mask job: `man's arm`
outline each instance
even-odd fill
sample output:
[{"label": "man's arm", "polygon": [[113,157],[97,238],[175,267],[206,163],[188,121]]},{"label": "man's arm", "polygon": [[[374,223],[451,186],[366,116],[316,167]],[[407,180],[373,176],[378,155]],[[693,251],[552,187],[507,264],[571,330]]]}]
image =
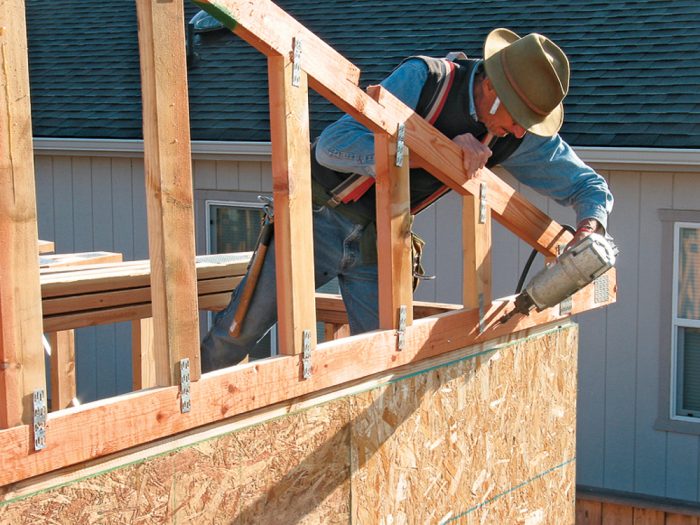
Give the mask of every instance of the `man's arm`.
[{"label": "man's arm", "polygon": [[577,232],[575,236],[575,242],[594,231],[604,234],[607,229],[607,220],[613,206],[613,197],[604,178],[583,162],[566,142],[558,135],[551,137],[542,137],[528,133],[519,147],[512,156],[501,163],[515,178],[539,192],[552,198],[560,204],[573,207],[577,218]]},{"label": "man's arm", "polygon": [[[316,148],[316,159],[321,165],[340,172],[355,173],[375,177],[374,162],[374,135],[364,126],[348,115],[344,115],[337,121],[331,124],[321,133]],[[380,84],[411,108],[416,108],[423,87],[428,75],[427,65],[420,59],[408,59],[397,68]]]}]

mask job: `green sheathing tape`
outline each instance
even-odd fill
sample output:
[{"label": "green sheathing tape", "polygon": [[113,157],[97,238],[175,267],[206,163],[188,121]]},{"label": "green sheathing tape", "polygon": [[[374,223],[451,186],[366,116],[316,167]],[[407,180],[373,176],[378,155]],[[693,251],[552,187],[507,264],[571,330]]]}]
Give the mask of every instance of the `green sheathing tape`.
[{"label": "green sheathing tape", "polygon": [[224,8],[204,0],[192,0],[193,3],[225,25],[229,30],[233,31],[237,25],[236,21],[230,13]]}]

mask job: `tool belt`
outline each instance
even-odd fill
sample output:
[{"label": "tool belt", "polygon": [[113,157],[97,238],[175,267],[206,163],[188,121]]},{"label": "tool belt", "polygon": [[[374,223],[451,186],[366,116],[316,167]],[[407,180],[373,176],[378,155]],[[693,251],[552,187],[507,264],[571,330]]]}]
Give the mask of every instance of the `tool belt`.
[{"label": "tool belt", "polygon": [[[371,217],[346,204],[335,202],[324,187],[312,177],[312,201],[315,206],[327,206],[343,216],[353,223],[364,226],[364,230],[360,243],[364,263],[377,264],[377,245],[375,217]],[[413,290],[417,289],[421,279],[433,279],[436,277],[426,275],[425,270],[422,264],[422,259],[425,241],[411,230]]]}]

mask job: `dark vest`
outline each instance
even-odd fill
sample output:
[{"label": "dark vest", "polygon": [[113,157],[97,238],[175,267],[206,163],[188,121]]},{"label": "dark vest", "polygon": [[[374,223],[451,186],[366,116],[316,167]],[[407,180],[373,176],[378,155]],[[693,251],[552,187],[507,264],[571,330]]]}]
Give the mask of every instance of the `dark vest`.
[{"label": "dark vest", "polygon": [[[478,60],[456,60],[455,77],[443,107],[433,125],[450,139],[464,133],[470,133],[480,140],[486,133],[486,127],[472,118],[469,111],[469,81],[472,70],[478,65]],[[441,59],[420,56],[415,58],[421,58],[428,66],[429,74],[421,93],[415,112],[424,117],[430,109],[442,82],[444,82],[447,69]],[[423,169],[410,169],[410,192],[412,209],[423,202],[443,187],[443,183]],[[357,202],[339,205],[339,210],[344,207],[350,215],[366,217],[369,222],[373,221],[375,216],[375,190],[373,185]],[[327,190],[334,188],[346,178],[347,174],[329,169],[320,165],[315,159],[315,149],[311,153],[312,167],[312,178]],[[523,140],[509,135],[502,138],[497,138],[491,147],[493,153],[487,164],[487,168],[498,164],[510,156]]]}]

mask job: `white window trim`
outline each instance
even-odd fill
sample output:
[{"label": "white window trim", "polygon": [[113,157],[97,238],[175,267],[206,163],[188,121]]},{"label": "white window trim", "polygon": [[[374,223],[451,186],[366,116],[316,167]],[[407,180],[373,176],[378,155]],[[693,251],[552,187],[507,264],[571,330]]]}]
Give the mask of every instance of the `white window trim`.
[{"label": "white window trim", "polygon": [[672,289],[671,351],[672,349],[671,362],[670,394],[669,398],[670,402],[670,419],[677,421],[682,421],[695,424],[700,423],[700,417],[691,417],[678,415],[679,410],[678,403],[678,350],[677,343],[679,327],[700,328],[700,320],[694,320],[683,318],[679,318],[677,314],[678,304],[679,252],[680,230],[683,228],[691,228],[700,230],[700,223],[692,222],[675,222],[673,232],[673,266]]}]

